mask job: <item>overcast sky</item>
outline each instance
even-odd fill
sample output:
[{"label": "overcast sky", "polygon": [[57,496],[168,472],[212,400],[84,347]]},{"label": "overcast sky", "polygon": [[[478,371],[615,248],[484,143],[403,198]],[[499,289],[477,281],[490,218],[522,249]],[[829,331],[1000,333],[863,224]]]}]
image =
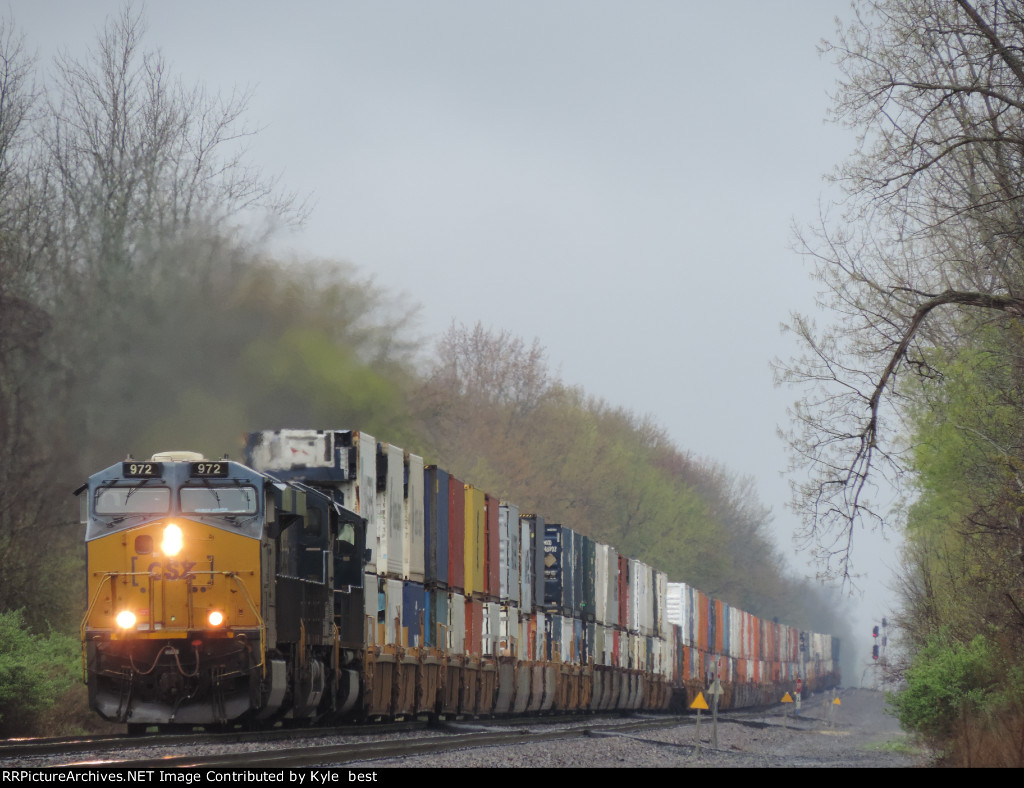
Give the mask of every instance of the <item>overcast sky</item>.
[{"label": "overcast sky", "polygon": [[[263,129],[251,146],[251,160],[295,191],[314,194],[315,208],[305,229],[280,241],[301,254],[347,260],[423,307],[419,327],[427,343],[455,321],[514,331],[529,342],[538,337],[563,381],[659,421],[680,447],[756,479],[760,496],[774,510],[779,544],[801,572],[813,571],[793,552],[784,447],[776,432],[795,393],[773,388],[770,361],[795,351],[778,329],[792,311],[812,311],[815,288],[804,260],[792,251],[792,221],[812,223],[828,188],[822,179],[854,146],[851,132],[824,123],[837,72],[816,48],[850,12],[846,0],[741,0],[727,4],[674,0],[331,0],[282,3],[263,0],[153,0],[147,7],[147,45],[160,47],[176,74],[226,93],[236,86],[255,89],[248,118]],[[15,0],[11,15],[45,64],[59,46],[79,55],[121,3],[117,0]],[[862,618],[882,617],[896,546],[862,538],[855,544],[855,570],[866,572]]]}]

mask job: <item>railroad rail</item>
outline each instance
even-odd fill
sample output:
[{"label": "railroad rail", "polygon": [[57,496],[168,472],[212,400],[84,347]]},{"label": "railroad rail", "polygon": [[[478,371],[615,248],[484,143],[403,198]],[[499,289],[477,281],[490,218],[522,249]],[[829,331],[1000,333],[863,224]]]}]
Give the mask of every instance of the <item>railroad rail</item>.
[{"label": "railroad rail", "polygon": [[[550,718],[428,721],[413,721],[369,727],[364,725],[325,729],[303,728],[253,732],[201,733],[137,737],[113,736],[6,742],[0,745],[0,766],[13,764],[48,767],[97,766],[137,769],[173,769],[304,768],[333,766],[480,747],[515,746],[575,738],[622,736],[687,750],[691,745],[671,745],[643,738],[643,733],[694,722],[693,715],[661,715],[634,717],[556,717]],[[752,727],[778,727],[783,723],[781,707],[758,713],[749,710],[720,713],[719,720]],[[257,752],[246,748],[255,742],[262,746]],[[787,724],[793,728],[798,724],[791,720]]]}]

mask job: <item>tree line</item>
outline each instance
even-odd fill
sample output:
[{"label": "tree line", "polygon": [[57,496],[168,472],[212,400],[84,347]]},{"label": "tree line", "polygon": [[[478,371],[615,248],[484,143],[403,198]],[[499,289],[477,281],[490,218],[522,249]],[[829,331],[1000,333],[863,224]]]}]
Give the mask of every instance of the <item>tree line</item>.
[{"label": "tree line", "polygon": [[[1024,230],[1024,4],[1017,0],[860,0],[826,49],[843,71],[834,100],[834,119],[858,131],[858,147],[833,173],[843,197],[822,211],[823,221],[800,232],[799,240],[825,286],[821,305],[828,324],[822,328],[808,315],[798,316],[791,326],[803,342],[804,354],[780,366],[780,379],[803,386],[789,438],[797,465],[805,471],[796,493],[807,533],[817,539],[822,557],[838,575],[849,575],[849,548],[864,528],[901,528],[905,539],[900,578],[900,649],[889,667],[891,679],[904,689],[890,698],[904,726],[923,735],[954,765],[1023,765],[1024,714]],[[881,479],[902,485],[908,500],[900,512],[886,512],[879,504]]]}]

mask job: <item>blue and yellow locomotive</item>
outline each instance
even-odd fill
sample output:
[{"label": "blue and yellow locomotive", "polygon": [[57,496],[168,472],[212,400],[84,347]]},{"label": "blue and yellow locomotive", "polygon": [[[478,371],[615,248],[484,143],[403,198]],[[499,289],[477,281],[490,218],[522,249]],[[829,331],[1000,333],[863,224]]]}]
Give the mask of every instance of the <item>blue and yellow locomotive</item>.
[{"label": "blue and yellow locomotive", "polygon": [[237,721],[308,720],[349,711],[358,699],[358,668],[349,669],[362,643],[362,586],[358,559],[363,549],[364,521],[328,495],[297,483],[281,482],[228,459],[210,460],[192,452],[172,452],[141,461],[128,459],[89,477],[84,504],[89,605],[82,624],[83,660],[91,707],[107,720],[126,723],[133,732],[155,724],[164,728],[223,725]]}]

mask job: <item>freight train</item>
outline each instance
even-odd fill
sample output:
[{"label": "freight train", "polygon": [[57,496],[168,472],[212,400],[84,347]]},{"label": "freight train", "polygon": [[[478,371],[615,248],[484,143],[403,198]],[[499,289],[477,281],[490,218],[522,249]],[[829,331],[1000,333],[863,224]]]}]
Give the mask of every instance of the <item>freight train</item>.
[{"label": "freight train", "polygon": [[801,678],[805,693],[838,684],[839,640],[750,615],[569,528],[522,511],[396,447],[354,430],[278,430],[248,435],[245,464],[181,451],[119,462],[95,474],[81,488],[86,529],[88,605],[81,627],[83,670],[92,710],[134,732],[202,727],[292,725],[433,715],[503,715],[577,711],[682,709],[717,679],[722,709],[775,702]]}]

